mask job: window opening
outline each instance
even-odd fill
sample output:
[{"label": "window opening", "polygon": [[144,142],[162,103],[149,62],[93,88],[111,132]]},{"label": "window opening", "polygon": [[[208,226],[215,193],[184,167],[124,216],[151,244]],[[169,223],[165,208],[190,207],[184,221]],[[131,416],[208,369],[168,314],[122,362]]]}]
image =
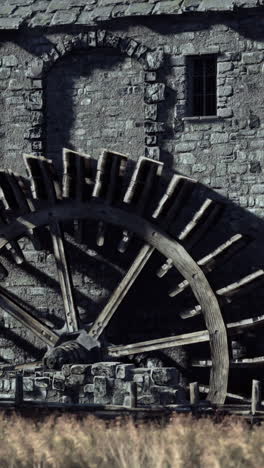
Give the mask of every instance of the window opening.
[{"label": "window opening", "polygon": [[217,62],[216,55],[203,55],[201,56],[193,56],[188,58],[187,67],[189,86],[189,107],[191,116],[215,116],[217,113]]}]

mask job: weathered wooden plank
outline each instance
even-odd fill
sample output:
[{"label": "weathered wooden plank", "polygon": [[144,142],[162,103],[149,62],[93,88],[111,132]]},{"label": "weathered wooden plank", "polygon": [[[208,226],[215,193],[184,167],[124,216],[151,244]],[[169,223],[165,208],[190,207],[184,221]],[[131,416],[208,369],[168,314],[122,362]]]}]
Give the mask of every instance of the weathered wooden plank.
[{"label": "weathered wooden plank", "polygon": [[103,309],[94,323],[88,334],[98,339],[101,334],[107,325],[114,314],[116,310],[126,295],[145,265],[149,259],[154,250],[154,248],[148,245],[144,245],[130,267],[128,271],[119,284],[111,296],[105,307]]},{"label": "weathered wooden plank", "polygon": [[244,329],[253,328],[264,325],[264,314],[260,316],[252,317],[238,321],[230,323],[226,325],[230,334],[234,333],[239,332]]},{"label": "weathered wooden plank", "polygon": [[[62,192],[63,199],[69,198],[79,202],[84,201],[91,196],[94,184],[92,169],[92,159],[89,155],[71,150],[63,147],[63,169]],[[74,220],[74,232],[76,241],[81,243],[83,239],[83,232],[84,228],[83,221]]]},{"label": "weathered wooden plank", "polygon": [[200,305],[196,305],[195,307],[191,308],[185,310],[180,312],[179,314],[182,319],[186,319],[194,317],[201,314],[202,313],[202,309]]},{"label": "weathered wooden plank", "polygon": [[44,157],[25,154],[23,156],[25,165],[29,176],[31,186],[31,190],[33,199],[45,201],[47,200],[52,203],[56,203],[57,200],[61,198],[61,188],[58,180],[56,174],[52,161]]},{"label": "weathered wooden plank", "polygon": [[[204,272],[210,272],[221,265],[232,257],[236,253],[242,248],[246,246],[250,242],[250,238],[241,234],[236,234],[227,241],[219,246],[219,247],[202,258],[197,262]],[[172,288],[169,292],[169,297],[174,297],[179,294],[183,292],[189,285],[188,281],[184,280],[175,287]]]},{"label": "weathered wooden plank", "polygon": [[234,295],[243,294],[244,294],[250,291],[260,284],[264,281],[264,270],[259,270],[249,275],[248,275],[240,280],[220,289],[217,291],[217,295],[221,297],[230,297]]},{"label": "weathered wooden plank", "polygon": [[109,356],[118,357],[136,354],[153,351],[186,345],[189,345],[209,341],[209,334],[207,330],[199,331],[180,335],[157,339],[125,345],[109,346],[107,349]]},{"label": "weathered wooden plank", "polygon": [[54,256],[56,262],[57,272],[61,290],[64,307],[66,321],[69,332],[77,331],[79,329],[78,318],[78,313],[74,298],[73,290],[73,286],[71,274],[66,255],[64,244],[64,239],[63,232],[59,223],[56,220],[49,225],[52,240]]},{"label": "weathered wooden plank", "polygon": [[55,345],[59,338],[56,333],[55,333],[34,317],[30,313],[8,292],[4,288],[0,287],[0,307],[21,323],[24,326],[45,343],[51,346]]},{"label": "weathered wooden plank", "polygon": [[193,382],[189,384],[190,396],[190,401],[191,405],[195,405],[199,403],[199,391],[198,382]]},{"label": "weathered wooden plank", "polygon": [[251,411],[252,415],[255,415],[257,411],[261,408],[261,382],[257,380],[253,380],[252,382],[252,386],[251,405]]},{"label": "weathered wooden plank", "polygon": [[[256,357],[248,358],[243,358],[231,359],[230,362],[230,367],[234,368],[238,367],[239,368],[247,368],[252,367],[263,366],[264,364],[264,356],[260,356]],[[212,366],[212,361],[210,360],[192,360],[191,365],[193,367],[198,367],[207,368]]]},{"label": "weathered wooden plank", "polygon": [[25,260],[24,255],[17,241],[12,241],[6,245],[6,249],[10,252],[13,258],[17,264],[22,264]]},{"label": "weathered wooden plank", "polygon": [[[127,155],[111,151],[104,150],[100,156],[98,161],[95,184],[93,192],[93,197],[101,197],[107,205],[109,205],[117,201],[121,201],[122,181],[125,171],[127,163]],[[96,242],[98,246],[103,246],[105,240],[106,224],[101,221],[98,226],[98,230]]]},{"label": "weathered wooden plank", "polygon": [[[161,162],[144,157],[140,157],[137,163],[127,190],[123,199],[124,203],[133,205],[135,213],[139,215],[144,213],[152,192],[155,183],[157,183],[157,179],[161,174],[163,166]],[[118,251],[123,254],[127,249],[133,234],[127,230],[124,230],[122,238],[118,246]]]},{"label": "weathered wooden plank", "polygon": [[174,222],[175,217],[185,205],[185,204],[193,189],[195,187],[196,181],[190,178],[175,174],[172,178],[164,194],[161,198],[156,208],[153,213],[152,217],[158,221],[160,226],[164,229],[167,229],[173,220]]},{"label": "weathered wooden plank", "polygon": [[78,152],[65,148],[63,148],[63,170],[62,193],[63,198],[67,198],[72,199],[78,201],[84,201],[86,193],[85,189],[90,187],[90,195],[94,184],[92,173],[91,161],[92,159],[90,155]]},{"label": "weathered wooden plank", "polygon": [[15,381],[15,405],[18,406],[22,404],[23,402],[23,377],[21,373],[17,372],[16,374]]},{"label": "weathered wooden plank", "polygon": [[141,217],[117,207],[111,206],[106,210],[104,204],[90,202],[75,204],[67,203],[62,205],[58,204],[43,210],[21,217],[10,226],[0,228],[0,250],[11,239],[20,237],[36,226],[41,226],[49,224],[51,215],[59,221],[71,221],[77,218],[84,219],[89,218],[97,221],[101,220],[119,227],[126,226],[127,230],[133,232],[145,242],[151,245],[156,249],[166,258],[172,258],[175,265],[180,274],[188,280],[197,300],[201,305],[204,315],[205,323],[210,335],[211,357],[214,362],[210,374],[210,392],[208,397],[212,402],[220,403],[224,401],[227,388],[229,361],[227,338],[226,330],[217,300],[206,278],[197,264],[190,256],[183,246],[173,239],[158,227]]},{"label": "weathered wooden plank", "polygon": [[[110,355],[116,357],[129,355],[169,348],[209,341],[209,334],[207,330],[203,330],[199,331],[186,334],[151,340],[126,345],[108,346],[108,351]],[[263,325],[264,321],[264,315],[259,317],[246,319],[240,321],[227,323],[226,325],[228,332],[232,334],[240,332],[244,328],[251,328],[258,325]],[[207,363],[211,361],[203,361]]]},{"label": "weathered wooden plank", "polygon": [[18,176],[17,176],[9,170],[9,171],[0,170],[0,179],[1,195],[1,199],[6,210],[17,211],[21,214],[26,213],[31,210],[30,209],[27,199],[20,185]]}]

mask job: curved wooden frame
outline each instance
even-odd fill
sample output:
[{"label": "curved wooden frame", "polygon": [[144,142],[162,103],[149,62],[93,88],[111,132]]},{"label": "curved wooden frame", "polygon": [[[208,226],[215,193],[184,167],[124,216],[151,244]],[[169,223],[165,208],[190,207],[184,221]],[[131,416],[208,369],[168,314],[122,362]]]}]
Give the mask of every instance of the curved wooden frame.
[{"label": "curved wooden frame", "polygon": [[48,225],[54,222],[70,221],[76,219],[92,219],[105,222],[130,231],[159,251],[166,258],[170,258],[177,269],[190,285],[194,294],[200,305],[203,312],[205,322],[209,335],[212,365],[210,372],[210,389],[207,397],[211,402],[220,404],[224,403],[226,397],[229,371],[229,359],[227,335],[226,329],[218,302],[204,274],[201,269],[181,244],[170,237],[162,230],[140,216],[127,212],[123,209],[107,206],[101,201],[97,199],[83,203],[75,203],[71,201],[66,201],[55,204],[47,208],[18,217],[15,221],[1,229],[0,236],[0,250],[11,240],[17,239],[27,234],[37,227]]}]

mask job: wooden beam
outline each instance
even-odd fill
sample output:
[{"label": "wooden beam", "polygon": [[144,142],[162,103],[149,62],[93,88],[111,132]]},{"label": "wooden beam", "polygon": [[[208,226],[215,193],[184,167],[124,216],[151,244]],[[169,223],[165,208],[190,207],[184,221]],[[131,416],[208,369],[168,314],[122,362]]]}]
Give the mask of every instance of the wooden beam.
[{"label": "wooden beam", "polygon": [[[53,217],[50,212],[48,223],[51,235],[59,282],[60,284],[67,326],[70,332],[79,330],[78,319],[78,313],[75,305],[73,291],[73,286],[70,269],[69,268],[65,251],[63,233],[61,226],[57,219]],[[43,201],[48,200],[51,204],[55,204],[62,196],[60,186],[56,176],[52,161],[44,157],[29,155],[24,155],[24,159],[30,178],[32,194],[33,198]],[[69,188],[66,180],[64,186],[64,191]],[[64,164],[67,164],[68,158],[65,155]]]},{"label": "wooden beam", "polygon": [[61,199],[61,188],[58,180],[56,174],[53,164],[51,160],[41,156],[39,156],[24,154],[23,156],[26,167],[29,177],[31,186],[31,190],[33,199],[45,201],[47,200],[52,203],[56,203],[57,199]]},{"label": "wooden beam", "polygon": [[147,352],[155,351],[175,347],[187,345],[200,343],[209,341],[209,334],[207,330],[199,331],[180,335],[157,339],[125,345],[110,346],[106,349],[110,357],[119,357],[136,354]]},{"label": "wooden beam", "polygon": [[132,286],[140,273],[148,261],[154,250],[154,248],[148,245],[144,245],[141,249],[139,253],[126,274],[117,287],[111,296],[106,305],[97,318],[93,325],[88,334],[98,339],[101,334],[104,330],[120,304],[127,294],[129,290]]},{"label": "wooden beam", "polygon": [[[230,360],[230,367],[233,368],[247,368],[252,367],[263,366],[264,364],[264,356],[257,356],[259,357],[243,358],[239,358]],[[191,365],[193,367],[198,367],[207,368],[212,366],[212,361],[210,360],[192,360]]]},{"label": "wooden beam", "polygon": [[77,331],[79,329],[78,318],[78,313],[74,298],[73,289],[73,285],[70,268],[69,268],[64,245],[64,239],[63,232],[59,223],[55,220],[49,224],[53,247],[54,256],[56,262],[57,272],[61,290],[64,307],[66,321],[69,332]]},{"label": "wooden beam", "polygon": [[229,297],[250,291],[264,281],[264,270],[259,270],[247,276],[246,276],[240,280],[220,289],[217,291],[217,295],[221,297]]},{"label": "wooden beam", "polygon": [[196,184],[196,181],[190,178],[175,174],[170,181],[164,195],[162,197],[153,213],[152,217],[158,220],[163,229],[167,229],[174,220],[176,215],[180,212],[185,205],[187,200]]},{"label": "wooden beam", "polygon": [[193,382],[189,384],[190,394],[190,401],[191,405],[197,405],[199,402],[199,391],[198,382]]},{"label": "wooden beam", "polygon": [[59,338],[57,334],[55,333],[34,317],[19,303],[18,299],[13,297],[10,293],[5,290],[4,288],[0,287],[0,307],[21,323],[25,328],[29,330],[42,341],[46,344],[50,346],[55,346]]},{"label": "wooden beam", "polygon": [[261,382],[257,380],[253,380],[252,382],[252,386],[251,405],[251,411],[252,415],[255,415],[258,410],[260,409],[261,405]]},{"label": "wooden beam", "polygon": [[[63,147],[63,168],[62,191],[62,197],[65,199],[72,199],[79,202],[86,201],[84,200],[90,198],[94,184],[92,169],[92,159],[89,155],[71,150]],[[75,240],[80,243],[83,241],[83,230],[84,228],[83,221],[74,220],[73,224],[74,228]]]},{"label": "wooden beam", "polygon": [[[109,355],[115,357],[130,355],[153,351],[175,347],[194,344],[209,341],[209,335],[208,330],[203,330],[195,332],[157,339],[125,345],[110,346],[108,349]],[[244,328],[250,328],[259,325],[263,325],[264,321],[264,315],[257,318],[246,319],[236,322],[231,322],[226,325],[229,334],[234,334],[240,332]]]},{"label": "wooden beam", "polygon": [[[101,197],[107,205],[111,205],[114,202],[121,201],[123,179],[128,159],[127,155],[116,152],[105,150],[104,149],[98,160],[95,184],[93,192],[93,197]],[[103,246],[105,241],[106,225],[104,222],[100,221],[98,225],[98,229],[96,241],[98,246]]]},{"label": "wooden beam", "polygon": [[[146,157],[140,157],[137,163],[129,185],[123,199],[124,203],[134,206],[134,210],[138,215],[142,215],[144,213],[151,195],[153,188],[158,178],[161,174],[163,167],[163,163]],[[132,237],[133,237],[133,233],[124,229],[122,238],[118,246],[118,252],[123,253],[126,251]]]}]

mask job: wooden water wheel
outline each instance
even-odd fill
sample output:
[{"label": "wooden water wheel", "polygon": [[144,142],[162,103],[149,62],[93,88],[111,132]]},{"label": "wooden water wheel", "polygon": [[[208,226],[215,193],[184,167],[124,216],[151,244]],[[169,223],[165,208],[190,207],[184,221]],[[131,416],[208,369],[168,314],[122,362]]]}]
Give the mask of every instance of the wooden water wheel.
[{"label": "wooden water wheel", "polygon": [[[3,258],[7,250],[16,263],[23,264],[24,256],[18,240],[26,236],[36,245],[39,241],[39,231],[43,228],[50,237],[57,269],[57,277],[60,287],[65,316],[65,326],[59,330],[51,327],[38,317],[38,311],[31,313],[24,303],[5,286],[0,285],[0,307],[47,346],[43,363],[50,368],[59,368],[64,362],[93,362],[100,359],[127,359],[139,355],[148,356],[165,350],[178,348],[186,350],[188,356],[186,373],[199,372],[202,368],[201,379],[208,373],[208,386],[204,385],[204,379],[199,382],[200,391],[207,392],[210,402],[224,403],[227,395],[232,395],[232,388],[228,388],[229,370],[235,367],[251,368],[264,362],[264,356],[244,356],[239,343],[244,331],[264,325],[264,316],[240,318],[234,321],[226,320],[221,312],[222,307],[260,284],[264,278],[264,271],[260,270],[215,290],[210,285],[210,274],[248,244],[249,238],[239,233],[225,239],[216,248],[210,249],[196,261],[192,255],[193,248],[218,221],[223,210],[223,205],[207,197],[175,236],[173,227],[180,212],[186,210],[188,197],[198,188],[194,180],[177,174],[173,175],[165,188],[157,189],[161,179],[162,163],[143,157],[139,158],[128,181],[126,169],[129,164],[125,155],[105,150],[97,163],[87,155],[64,149],[63,154],[63,175],[61,182],[55,172],[51,161],[43,157],[25,155],[24,159],[29,177],[28,182],[10,171],[0,173],[2,200],[0,236],[0,247]],[[92,323],[84,323],[79,316],[68,255],[64,240],[64,232],[71,224],[77,242],[82,242],[87,219],[97,225],[96,244],[101,248],[106,242],[106,235],[110,227],[114,225],[120,241],[110,247],[119,255],[125,255],[133,249],[133,242],[139,242],[134,258],[120,282],[110,295],[107,302]],[[160,279],[174,310],[171,321],[166,314],[166,300],[164,307],[165,326],[162,335],[150,338],[142,332],[142,323],[138,323],[140,341],[122,342],[122,333],[129,335],[124,322],[117,343],[111,342],[107,330],[113,323],[118,329],[118,321],[115,316],[133,288],[138,295],[151,297],[150,283],[145,281],[143,289],[137,289],[138,277],[152,260],[160,265],[152,275]],[[176,301],[184,294],[192,296],[193,306],[185,308],[185,300]],[[1,277],[4,282],[9,272],[1,265]],[[174,282],[170,288],[164,286],[169,275]],[[181,322],[187,324],[182,334]],[[151,321],[151,309],[148,316]],[[197,345],[200,349],[197,355]]]}]

